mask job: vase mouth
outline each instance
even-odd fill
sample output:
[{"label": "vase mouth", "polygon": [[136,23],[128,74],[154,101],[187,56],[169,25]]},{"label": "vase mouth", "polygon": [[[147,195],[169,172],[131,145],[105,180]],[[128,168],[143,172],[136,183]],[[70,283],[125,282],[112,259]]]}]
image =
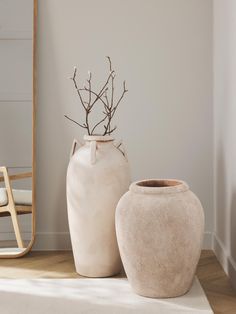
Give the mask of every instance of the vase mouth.
[{"label": "vase mouth", "polygon": [[103,142],[107,142],[114,141],[114,140],[111,136],[107,135],[103,136],[104,135],[84,135],[84,141],[92,141]]},{"label": "vase mouth", "polygon": [[130,186],[129,190],[135,193],[148,194],[166,194],[183,192],[189,190],[189,187],[187,183],[181,180],[175,179],[148,179],[144,180],[138,181],[132,183]]}]

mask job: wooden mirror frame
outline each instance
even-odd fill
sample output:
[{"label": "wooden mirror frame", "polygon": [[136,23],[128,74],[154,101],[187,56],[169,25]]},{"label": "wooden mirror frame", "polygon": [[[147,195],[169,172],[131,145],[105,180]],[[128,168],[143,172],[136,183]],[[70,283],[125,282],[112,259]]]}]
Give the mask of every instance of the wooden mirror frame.
[{"label": "wooden mirror frame", "polygon": [[[0,255],[0,259],[12,258],[16,258],[21,257],[27,254],[31,250],[35,240],[36,226],[36,159],[35,161],[36,155],[36,102],[37,96],[36,98],[37,93],[36,82],[37,73],[36,68],[36,49],[37,43],[36,45],[37,33],[37,15],[38,9],[37,11],[38,2],[37,0],[33,0],[33,13],[32,11],[33,19],[33,39],[32,44],[33,56],[32,61],[33,59],[32,85],[33,94],[32,99],[32,215],[31,222],[32,226],[31,231],[31,238],[30,242],[24,251],[18,253],[12,254],[4,254]],[[13,180],[14,179],[19,179],[21,175],[12,175],[8,177]],[[29,177],[29,174],[22,174],[22,177]]]}]

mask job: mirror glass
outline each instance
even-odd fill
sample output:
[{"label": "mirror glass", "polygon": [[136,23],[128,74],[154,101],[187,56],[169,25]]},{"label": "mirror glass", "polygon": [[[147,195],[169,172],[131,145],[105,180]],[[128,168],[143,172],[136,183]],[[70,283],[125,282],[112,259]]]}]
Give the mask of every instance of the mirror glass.
[{"label": "mirror glass", "polygon": [[22,255],[31,246],[34,235],[33,224],[34,207],[32,195],[33,181],[32,182],[33,168],[33,123],[34,118],[33,91],[34,55],[33,51],[34,35],[33,27],[34,23],[34,0],[0,0],[0,257]]}]

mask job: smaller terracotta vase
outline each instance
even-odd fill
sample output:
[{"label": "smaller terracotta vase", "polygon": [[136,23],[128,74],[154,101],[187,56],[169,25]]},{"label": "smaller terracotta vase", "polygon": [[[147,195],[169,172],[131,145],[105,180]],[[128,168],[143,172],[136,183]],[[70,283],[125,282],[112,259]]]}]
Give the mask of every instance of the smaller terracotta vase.
[{"label": "smaller terracotta vase", "polygon": [[200,202],[196,196],[190,191],[188,186],[185,182],[177,180],[146,180],[132,183],[128,192],[121,198],[117,206],[116,213],[116,229],[118,244],[123,264],[129,281],[134,291],[138,294],[149,297],[158,298],[176,297],[184,294],[190,289],[200,255],[202,243],[204,227],[204,213]]}]

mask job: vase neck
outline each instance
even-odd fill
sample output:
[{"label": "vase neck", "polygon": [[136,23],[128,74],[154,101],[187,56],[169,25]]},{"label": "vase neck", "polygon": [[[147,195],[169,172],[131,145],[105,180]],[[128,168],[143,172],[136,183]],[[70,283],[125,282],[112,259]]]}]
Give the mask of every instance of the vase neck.
[{"label": "vase neck", "polygon": [[107,135],[103,136],[99,135],[84,135],[84,140],[85,142],[89,142],[94,141],[103,143],[108,142],[113,142],[114,140],[111,136]]}]

